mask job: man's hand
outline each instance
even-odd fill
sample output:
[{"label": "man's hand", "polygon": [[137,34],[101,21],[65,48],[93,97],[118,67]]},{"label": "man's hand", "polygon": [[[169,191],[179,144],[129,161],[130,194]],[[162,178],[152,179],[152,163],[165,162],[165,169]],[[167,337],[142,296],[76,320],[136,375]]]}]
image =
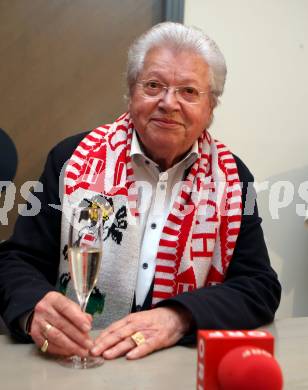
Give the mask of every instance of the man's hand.
[{"label": "man's hand", "polygon": [[[89,314],[83,313],[78,305],[58,292],[49,292],[35,306],[34,313],[30,329],[30,333],[32,338],[39,348],[41,348],[46,338],[48,339],[48,353],[53,354],[66,356],[77,355],[84,357],[88,355],[88,351],[93,347],[93,342],[89,335],[89,331],[91,330],[92,318]],[[48,336],[46,333],[48,323],[52,326],[48,331]]]},{"label": "man's hand", "polygon": [[[131,314],[112,324],[103,331],[95,341],[95,346],[90,352],[95,356],[102,355],[107,359],[113,359],[117,357],[125,355],[129,359],[137,359],[146,356],[154,351],[174,345],[189,330],[191,322],[191,315],[185,308],[178,307],[163,307],[141,312]],[[145,338],[145,342],[137,347],[131,336],[137,332],[141,332]]]}]

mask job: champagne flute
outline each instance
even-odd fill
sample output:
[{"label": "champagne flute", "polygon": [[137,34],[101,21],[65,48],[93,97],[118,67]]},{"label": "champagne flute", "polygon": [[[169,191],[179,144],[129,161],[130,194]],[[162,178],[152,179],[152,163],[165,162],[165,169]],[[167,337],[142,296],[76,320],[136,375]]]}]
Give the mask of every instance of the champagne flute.
[{"label": "champagne flute", "polygon": [[[68,256],[69,258],[70,272],[78,301],[83,312],[86,312],[87,303],[91,293],[96,283],[100,271],[102,254],[102,231],[103,227],[102,210],[98,207],[80,208],[73,208],[71,223],[69,229]],[[60,360],[60,363],[68,367],[85,369],[100,366],[104,361],[103,357],[96,357],[90,356],[82,358],[78,356],[72,356]]]}]

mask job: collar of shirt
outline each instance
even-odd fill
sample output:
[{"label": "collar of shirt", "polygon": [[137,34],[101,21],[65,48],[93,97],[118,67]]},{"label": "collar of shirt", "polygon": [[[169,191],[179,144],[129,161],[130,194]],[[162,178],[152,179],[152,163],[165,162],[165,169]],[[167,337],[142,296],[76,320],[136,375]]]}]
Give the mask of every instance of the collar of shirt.
[{"label": "collar of shirt", "polygon": [[[137,136],[136,130],[133,130],[132,140],[131,147],[130,156],[133,161],[137,164],[145,164],[153,166],[151,167],[156,167],[158,175],[161,171],[158,164],[152,160],[148,157],[146,155],[142,149]],[[192,146],[190,150],[183,159],[167,170],[167,172],[177,169],[180,165],[183,166],[183,175],[185,170],[189,168],[198,158],[198,141],[196,140]]]}]

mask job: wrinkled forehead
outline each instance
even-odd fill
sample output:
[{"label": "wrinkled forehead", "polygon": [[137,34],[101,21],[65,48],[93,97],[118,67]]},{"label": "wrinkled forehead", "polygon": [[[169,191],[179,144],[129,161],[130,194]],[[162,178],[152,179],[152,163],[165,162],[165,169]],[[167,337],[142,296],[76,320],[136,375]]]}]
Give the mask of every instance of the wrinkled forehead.
[{"label": "wrinkled forehead", "polygon": [[180,82],[188,83],[191,82],[207,83],[209,79],[209,67],[208,65],[202,56],[191,49],[166,47],[154,47],[148,51],[144,59],[143,65],[138,76],[142,78],[158,76]]}]

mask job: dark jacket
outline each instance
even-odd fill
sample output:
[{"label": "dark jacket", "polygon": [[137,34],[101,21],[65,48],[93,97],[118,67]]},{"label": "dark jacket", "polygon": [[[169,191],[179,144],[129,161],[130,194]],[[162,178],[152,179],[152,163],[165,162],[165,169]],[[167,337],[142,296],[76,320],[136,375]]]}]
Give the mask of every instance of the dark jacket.
[{"label": "dark jacket", "polygon": [[[61,211],[49,205],[60,205],[59,190],[59,177],[63,166],[86,133],[82,133],[66,139],[53,148],[49,154],[40,182],[43,186],[43,192],[36,192],[35,196],[41,201],[41,211],[33,217],[18,217],[12,238],[0,245],[0,313],[13,335],[23,341],[29,340],[19,328],[18,320],[22,314],[32,310],[36,304],[48,292],[55,289],[58,273],[60,246]],[[255,328],[272,321],[280,300],[281,288],[275,271],[271,268],[256,205],[249,215],[243,215],[241,227],[233,256],[224,283],[216,286],[200,288],[191,292],[186,292],[164,301],[158,305],[182,305],[190,311],[194,320],[194,327],[198,329],[234,329]],[[243,206],[247,202],[253,203],[251,191],[247,191],[247,184],[253,182],[253,177],[241,160],[235,156],[240,179],[243,184]],[[142,310],[150,308],[152,289],[146,298]],[[137,310],[134,303],[132,311]]]}]

